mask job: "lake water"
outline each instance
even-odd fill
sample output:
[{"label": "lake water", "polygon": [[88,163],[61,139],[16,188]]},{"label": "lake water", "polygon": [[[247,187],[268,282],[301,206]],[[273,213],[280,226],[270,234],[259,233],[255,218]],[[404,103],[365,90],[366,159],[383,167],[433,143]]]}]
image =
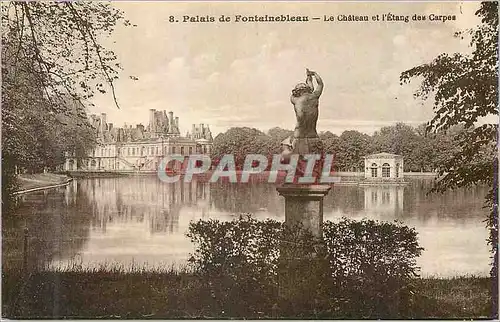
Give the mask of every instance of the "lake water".
[{"label": "lake water", "polygon": [[[190,221],[210,218],[229,220],[241,213],[251,213],[258,219],[271,218],[284,221],[284,199],[277,194],[274,184],[187,183],[165,184],[153,176],[86,179],[79,179],[64,187],[26,194],[21,197],[21,206],[13,216],[5,216],[3,220],[3,263],[22,259],[23,227],[29,228],[30,258],[55,266],[64,267],[71,265],[95,266],[103,263],[157,267],[163,265],[184,264],[193,247],[185,235]],[[439,194],[425,195],[432,184],[432,179],[412,180],[410,185],[405,187],[381,187],[335,186],[324,200],[324,220],[337,220],[343,217],[354,219],[366,218],[387,221],[398,220],[418,230],[420,246],[426,248],[418,261],[423,276],[433,275],[448,276],[471,274],[487,275],[489,271],[488,233],[484,221],[487,211],[481,207],[488,187],[477,187]]]}]

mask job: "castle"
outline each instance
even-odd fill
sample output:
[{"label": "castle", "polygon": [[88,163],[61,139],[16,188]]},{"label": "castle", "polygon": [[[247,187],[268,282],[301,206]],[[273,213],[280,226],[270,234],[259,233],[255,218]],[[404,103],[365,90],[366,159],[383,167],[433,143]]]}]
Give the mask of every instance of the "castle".
[{"label": "castle", "polygon": [[207,124],[192,125],[192,130],[183,137],[180,135],[179,118],[174,116],[173,112],[159,111],[150,108],[149,115],[149,126],[138,124],[134,127],[126,124],[121,128],[113,126],[113,122],[108,124],[106,114],[96,115],[90,115],[90,123],[96,130],[98,146],[88,154],[87,158],[79,161],[72,153],[67,153],[64,167],[64,171],[134,171],[155,171],[163,157],[170,154],[178,154],[186,156],[193,154],[207,154],[211,152],[213,137]]}]

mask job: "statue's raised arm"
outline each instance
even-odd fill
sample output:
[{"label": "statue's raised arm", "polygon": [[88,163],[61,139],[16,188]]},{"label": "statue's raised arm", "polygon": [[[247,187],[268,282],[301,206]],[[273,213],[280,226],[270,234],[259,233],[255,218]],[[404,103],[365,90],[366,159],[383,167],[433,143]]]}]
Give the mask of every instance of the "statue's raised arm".
[{"label": "statue's raised arm", "polygon": [[310,87],[311,91],[311,93],[314,89],[314,87],[312,79],[313,74],[310,70],[306,68],[306,84]]},{"label": "statue's raised arm", "polygon": [[314,97],[318,98],[321,96],[323,89],[324,84],[320,76],[316,72],[312,71],[310,71],[311,75],[316,79],[317,85],[312,94]]}]

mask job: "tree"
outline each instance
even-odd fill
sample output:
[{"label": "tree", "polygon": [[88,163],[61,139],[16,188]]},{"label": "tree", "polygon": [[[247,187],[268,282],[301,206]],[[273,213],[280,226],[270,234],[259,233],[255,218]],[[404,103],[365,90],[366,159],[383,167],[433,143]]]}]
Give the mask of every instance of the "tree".
[{"label": "tree", "polygon": [[397,123],[396,125],[384,127],[374,133],[373,138],[373,150],[379,152],[386,152],[401,155],[404,157],[404,171],[418,171],[422,170],[422,162],[418,157],[419,155],[417,151],[423,145],[422,138],[418,135],[416,131],[412,126],[402,123]]},{"label": "tree", "polygon": [[277,154],[281,153],[282,149],[281,146],[281,142],[287,138],[292,136],[293,135],[293,131],[280,128],[281,127],[275,127],[270,129],[267,133],[269,137],[270,141],[270,151],[268,151],[272,154]]},{"label": "tree", "polygon": [[371,139],[369,135],[361,133],[357,131],[353,130],[345,131],[340,135],[340,147],[337,158],[337,162],[339,169],[346,171],[357,171],[364,168],[364,162],[363,157],[370,153]]},{"label": "tree", "polygon": [[[107,3],[95,2],[16,2],[3,2],[1,7],[2,21],[2,178],[3,206],[15,189],[15,168],[19,165],[30,167],[34,171],[47,166],[52,166],[62,161],[61,150],[68,149],[76,149],[82,146],[82,140],[91,145],[92,139],[86,140],[89,133],[88,123],[83,105],[97,92],[104,93],[110,91],[118,107],[114,84],[121,67],[114,52],[108,50],[101,45],[102,36],[109,36],[119,22],[130,25],[121,12]],[[71,105],[77,101],[80,107],[75,110]]]},{"label": "tree", "polygon": [[213,143],[212,153],[212,159],[216,161],[222,158],[226,154],[230,154],[234,155],[236,167],[240,168],[243,166],[245,159],[248,154],[257,154],[270,155],[270,137],[264,133],[254,128],[244,127],[233,127],[227,131],[216,136]]},{"label": "tree", "polygon": [[333,166],[334,170],[337,171],[339,170],[339,162],[337,159],[340,154],[341,148],[341,141],[340,137],[328,131],[325,132],[321,132],[319,135],[323,143],[324,149],[324,153],[327,154],[332,154],[334,159]]},{"label": "tree", "polygon": [[457,33],[456,37],[471,37],[470,46],[473,52],[469,54],[456,53],[452,55],[441,54],[432,61],[413,68],[402,73],[400,78],[402,83],[406,83],[417,77],[423,79],[419,89],[414,96],[427,100],[434,93],[434,116],[427,126],[427,131],[436,133],[448,131],[452,126],[462,124],[465,130],[455,136],[457,149],[450,158],[441,163],[439,170],[440,177],[432,191],[442,191],[481,183],[489,185],[491,189],[486,198],[486,203],[490,210],[488,221],[490,232],[489,242],[492,246],[493,256],[493,266],[491,272],[495,282],[493,299],[496,299],[497,291],[498,233],[498,222],[497,218],[498,202],[496,197],[498,192],[498,163],[496,142],[498,135],[498,125],[481,122],[482,117],[498,114],[498,2],[482,2],[476,14],[482,21],[476,28]]},{"label": "tree", "polygon": [[[118,73],[121,67],[114,52],[103,47],[99,41],[102,37],[111,35],[117,23],[121,21],[127,26],[131,23],[123,18],[123,13],[108,3],[96,2],[11,2],[2,5],[2,42],[5,49],[3,59],[13,65],[12,73],[22,72],[31,74],[37,81],[38,88],[42,90],[46,99],[51,102],[54,109],[60,108],[66,94],[70,94],[76,99],[89,99],[97,92],[106,93],[107,89],[103,84],[107,84],[117,105],[114,82],[118,77]],[[10,77],[6,87],[20,85],[18,77]]]}]

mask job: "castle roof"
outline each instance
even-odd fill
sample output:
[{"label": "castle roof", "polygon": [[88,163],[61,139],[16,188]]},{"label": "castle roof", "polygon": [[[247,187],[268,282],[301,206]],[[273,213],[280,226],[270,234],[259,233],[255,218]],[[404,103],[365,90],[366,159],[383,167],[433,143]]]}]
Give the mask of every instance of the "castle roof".
[{"label": "castle roof", "polygon": [[378,153],[365,156],[364,158],[373,159],[394,158],[402,158],[402,156],[400,155],[390,153],[382,152],[380,153]]}]

